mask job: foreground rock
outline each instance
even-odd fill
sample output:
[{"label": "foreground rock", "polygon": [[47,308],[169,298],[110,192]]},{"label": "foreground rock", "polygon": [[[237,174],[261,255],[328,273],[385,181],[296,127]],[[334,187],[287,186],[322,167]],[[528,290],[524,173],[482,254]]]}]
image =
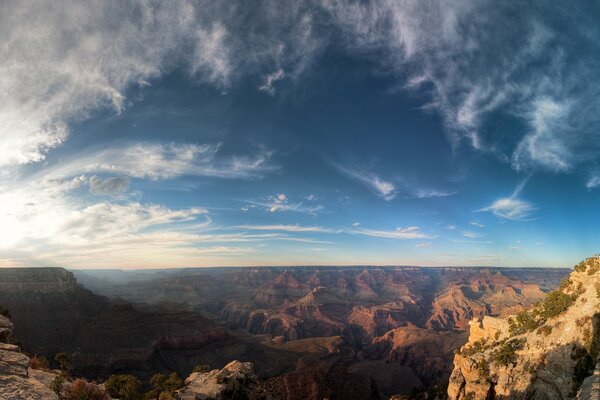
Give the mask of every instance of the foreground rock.
[{"label": "foreground rock", "polygon": [[453,400],[480,399],[571,399],[580,393],[579,399],[598,398],[598,377],[593,375],[600,348],[599,332],[600,314],[600,258],[592,258],[581,263],[557,291],[549,294],[544,302],[529,312],[524,312],[507,319],[488,317],[470,322],[471,327],[469,341],[455,356],[448,392],[449,398]]},{"label": "foreground rock", "polygon": [[[8,343],[0,342],[0,399],[21,400],[58,400],[58,397],[48,387],[43,381],[38,379],[34,371],[29,370],[30,359],[20,352],[19,347]],[[0,339],[5,341],[12,334],[13,324],[5,317],[0,315],[0,334],[3,335]]]},{"label": "foreground rock", "polygon": [[216,369],[206,373],[192,373],[185,381],[186,387],[179,391],[178,395],[181,400],[203,400],[250,399],[252,396],[257,383],[253,364],[248,362],[232,361],[220,370]]}]

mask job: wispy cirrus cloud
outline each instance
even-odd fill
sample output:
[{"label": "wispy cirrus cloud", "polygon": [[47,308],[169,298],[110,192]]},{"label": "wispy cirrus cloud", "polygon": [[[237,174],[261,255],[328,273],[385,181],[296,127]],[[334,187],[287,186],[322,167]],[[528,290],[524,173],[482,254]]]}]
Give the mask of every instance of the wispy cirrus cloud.
[{"label": "wispy cirrus cloud", "polygon": [[301,233],[307,232],[326,233],[340,233],[343,231],[341,229],[337,229],[327,228],[319,226],[312,226],[290,225],[241,225],[234,228],[243,229],[265,231],[279,231]]},{"label": "wispy cirrus cloud", "polygon": [[518,197],[525,186],[530,177],[527,177],[517,185],[516,189],[510,197],[506,197],[495,200],[492,204],[477,211],[478,212],[491,212],[496,216],[503,219],[518,221],[528,220],[536,209],[536,206],[529,202],[518,198]]},{"label": "wispy cirrus cloud", "polygon": [[99,173],[118,174],[141,179],[145,178],[155,180],[172,178],[184,175],[189,175],[225,178],[238,178],[249,179],[258,178],[278,168],[270,162],[272,153],[262,148],[257,149],[254,154],[237,156],[219,156],[220,145],[168,143],[131,143],[123,145],[106,146],[101,149],[91,149],[87,151],[83,151],[72,157],[54,165],[47,166],[39,175],[49,179],[58,179],[88,173]]},{"label": "wispy cirrus cloud", "polygon": [[284,194],[281,193],[273,195],[267,196],[264,201],[253,201],[249,202],[250,205],[262,207],[268,212],[272,213],[283,212],[292,212],[312,215],[316,215],[325,209],[323,205],[315,204],[305,205],[303,201],[297,202],[290,202],[289,198]]},{"label": "wispy cirrus cloud", "polygon": [[349,233],[368,236],[374,237],[396,239],[404,240],[419,239],[429,239],[433,238],[433,236],[426,234],[421,231],[420,227],[414,226],[403,228],[400,227],[390,231],[384,230],[363,229],[361,228],[355,229],[348,231]]},{"label": "wispy cirrus cloud", "polygon": [[[336,0],[327,0],[323,5],[341,29],[347,46],[352,49],[381,57],[381,68],[405,75],[404,90],[427,90],[432,96],[424,108],[437,110],[444,120],[450,139],[456,146],[464,140],[479,151],[499,156],[501,160],[512,160],[512,166],[518,170],[543,169],[558,172],[570,171],[575,165],[597,160],[598,150],[595,139],[598,114],[589,110],[600,108],[600,101],[596,95],[599,86],[582,82],[597,82],[598,72],[596,67],[598,31],[584,8],[572,12],[561,2],[549,1],[537,9],[515,15],[516,3],[456,1],[451,3],[434,0],[416,2],[404,1],[347,2]],[[509,115],[527,128],[505,133],[486,128],[501,115]],[[506,31],[504,21],[510,20],[511,29]],[[575,40],[582,46],[575,48],[571,45]]]},{"label": "wispy cirrus cloud", "polygon": [[398,239],[404,240],[411,239],[429,239],[435,237],[431,235],[423,233],[420,227],[412,226],[404,228],[400,227],[393,230],[383,230],[360,228],[359,225],[353,224],[351,228],[333,228],[317,226],[285,225],[250,225],[240,226],[236,228],[264,231],[281,231],[295,233],[302,233],[309,232],[314,233],[337,234],[343,234],[360,235],[383,238]]},{"label": "wispy cirrus cloud", "polygon": [[337,169],[345,175],[357,181],[366,187],[378,196],[387,201],[394,199],[396,197],[398,189],[396,185],[389,180],[386,180],[374,173],[367,171],[363,171],[345,166],[339,165],[335,165]]},{"label": "wispy cirrus cloud", "polygon": [[587,181],[586,184],[587,189],[590,190],[597,188],[599,185],[600,187],[600,175],[598,174],[592,174]]}]

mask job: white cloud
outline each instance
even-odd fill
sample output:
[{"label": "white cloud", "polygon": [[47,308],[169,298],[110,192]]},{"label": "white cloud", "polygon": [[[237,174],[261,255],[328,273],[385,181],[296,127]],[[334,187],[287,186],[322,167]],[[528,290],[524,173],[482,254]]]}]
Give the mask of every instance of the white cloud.
[{"label": "white cloud", "polygon": [[441,197],[445,197],[454,195],[458,192],[454,191],[447,191],[434,189],[418,188],[413,188],[413,196],[416,198],[422,198]]},{"label": "white cloud", "polygon": [[419,227],[415,226],[410,227],[402,228],[398,228],[394,230],[390,231],[381,230],[363,229],[362,228],[350,230],[349,233],[375,237],[397,239],[405,240],[410,239],[428,239],[433,237],[422,232]]},{"label": "white cloud", "polygon": [[353,224],[352,222],[352,227],[359,227],[361,224],[358,222],[354,222]]},{"label": "white cloud", "polygon": [[275,89],[274,84],[281,80],[285,77],[285,73],[282,68],[277,70],[265,76],[264,82],[258,89],[267,93],[272,96],[275,94]]},{"label": "white cloud", "polygon": [[293,212],[311,215],[316,215],[325,208],[321,205],[317,205],[305,206],[302,202],[294,203],[290,202],[288,198],[285,194],[275,194],[277,195],[268,196],[265,202],[251,202],[252,205],[264,207],[269,213],[284,212]]},{"label": "white cloud", "polygon": [[[439,111],[445,123],[452,143],[458,147],[461,141],[466,141],[474,148],[512,162],[516,169],[540,168],[555,171],[567,171],[577,164],[597,159],[598,149],[595,141],[598,116],[592,109],[597,109],[600,103],[597,96],[598,70],[596,66],[597,55],[595,51],[581,52],[580,47],[574,48],[571,44],[576,41],[586,48],[595,48],[597,31],[583,10],[571,11],[562,2],[547,2],[535,13],[514,14],[514,4],[489,1],[474,2],[463,0],[448,2],[434,0],[402,1],[347,2],[339,0],[323,0],[324,7],[341,28],[345,42],[349,49],[378,57],[381,62],[380,68],[397,72],[406,77],[404,88],[408,90],[427,90],[431,95],[430,102],[423,107]],[[488,126],[497,121],[499,115],[508,115],[528,127],[505,132]],[[506,31],[505,22],[511,20],[511,29]]]},{"label": "white cloud", "polygon": [[420,248],[427,248],[432,246],[432,243],[430,242],[423,242],[415,245],[415,247]]},{"label": "white cloud", "polygon": [[511,220],[525,220],[529,218],[536,208],[534,205],[526,201],[511,197],[507,198],[501,198],[495,201],[489,206],[480,210],[481,211],[488,211],[500,218]]},{"label": "white cloud", "polygon": [[268,172],[273,171],[276,167],[270,164],[271,153],[263,149],[259,149],[254,155],[219,157],[220,145],[177,144],[135,143],[82,152],[71,158],[45,168],[40,174],[47,179],[59,179],[84,173],[105,173],[125,175],[135,178],[164,179],[172,178],[183,175],[190,175],[226,178],[258,178]]},{"label": "white cloud", "polygon": [[395,184],[382,178],[375,174],[367,171],[362,171],[338,165],[335,166],[343,173],[349,177],[359,182],[371,190],[377,195],[383,199],[389,201],[395,198],[397,194],[397,188]]},{"label": "white cloud", "polygon": [[600,187],[600,175],[595,174],[591,176],[590,177],[586,184],[587,189],[591,190],[597,188],[599,185]]},{"label": "white cloud", "polygon": [[474,232],[468,231],[463,231],[461,234],[465,237],[472,239],[475,239],[480,237],[480,235]]},{"label": "white cloud", "polygon": [[458,228],[454,225],[447,225],[446,224],[445,229],[452,231],[457,229]]},{"label": "white cloud", "polygon": [[571,168],[573,163],[571,159],[572,155],[569,141],[564,140],[571,130],[568,121],[570,110],[570,104],[566,102],[559,103],[546,97],[535,101],[530,116],[533,132],[525,136],[518,145],[513,155],[512,163],[516,170],[520,170],[532,164],[536,164],[557,172],[566,171]]},{"label": "white cloud", "polygon": [[184,47],[189,45],[201,52],[207,66],[203,72],[211,80],[221,80],[221,65],[213,57],[223,57],[223,51],[209,52],[215,39],[214,34],[199,38],[195,33],[203,29],[192,4],[182,0],[164,4],[132,0],[115,3],[97,2],[57,3],[50,7],[42,1],[5,5],[0,11],[0,34],[3,40],[0,62],[0,119],[2,123],[0,129],[0,168],[42,161],[48,151],[60,145],[68,138],[70,122],[84,119],[98,109],[111,108],[120,113],[125,107],[126,90],[135,85],[145,85],[147,81],[157,77],[173,65],[172,55],[185,56]]},{"label": "white cloud", "polygon": [[472,221],[471,220],[470,225],[480,228],[484,228],[485,226],[485,225],[480,223],[477,221]]},{"label": "white cloud", "polygon": [[311,226],[289,225],[242,225],[235,228],[252,230],[269,231],[277,231],[292,232],[301,233],[306,232],[329,233],[339,233],[343,231],[336,229],[326,228],[318,226]]}]

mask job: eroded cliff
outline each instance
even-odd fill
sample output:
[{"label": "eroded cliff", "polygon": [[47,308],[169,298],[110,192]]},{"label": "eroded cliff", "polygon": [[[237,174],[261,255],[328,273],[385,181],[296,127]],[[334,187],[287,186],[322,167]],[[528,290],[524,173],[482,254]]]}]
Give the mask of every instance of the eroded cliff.
[{"label": "eroded cliff", "polygon": [[[448,391],[449,398],[453,400],[482,399],[565,399],[576,398],[578,390],[583,397],[582,384],[585,378],[593,374],[600,350],[600,258],[589,258],[576,266],[569,278],[564,280],[559,289],[550,293],[534,308],[503,319],[499,319],[487,316],[470,322],[470,340],[456,354]],[[593,377],[588,381],[588,386],[593,384]]]}]

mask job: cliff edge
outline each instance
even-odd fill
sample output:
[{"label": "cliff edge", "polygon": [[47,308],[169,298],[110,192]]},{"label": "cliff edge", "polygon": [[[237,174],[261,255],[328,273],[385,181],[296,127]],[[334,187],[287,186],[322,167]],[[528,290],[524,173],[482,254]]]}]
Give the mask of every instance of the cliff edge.
[{"label": "cliff edge", "polygon": [[486,399],[590,399],[598,395],[599,380],[596,365],[599,361],[600,339],[600,257],[592,257],[578,264],[570,276],[563,281],[558,289],[547,294],[545,298],[532,309],[503,319],[488,316],[470,321],[470,340],[456,352],[454,359],[454,368],[449,382],[448,395],[451,400]]}]

